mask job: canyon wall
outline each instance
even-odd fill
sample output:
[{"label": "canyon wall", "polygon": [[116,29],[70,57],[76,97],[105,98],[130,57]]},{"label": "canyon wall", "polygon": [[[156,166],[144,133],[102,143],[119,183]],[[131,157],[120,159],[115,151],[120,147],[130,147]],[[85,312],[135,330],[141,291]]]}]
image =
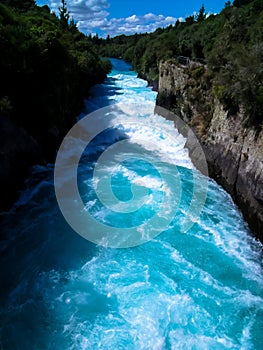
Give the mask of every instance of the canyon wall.
[{"label": "canyon wall", "polygon": [[[228,191],[241,210],[245,219],[248,223],[253,234],[263,242],[263,130],[259,127],[249,126],[247,118],[242,106],[232,110],[226,110],[216,96],[212,82],[205,66],[192,62],[187,67],[174,62],[161,62],[159,69],[160,70],[157,104],[170,110],[186,122],[192,129],[202,145],[208,165],[209,176],[213,178]],[[193,152],[190,141],[185,144],[189,149],[190,157]]]}]

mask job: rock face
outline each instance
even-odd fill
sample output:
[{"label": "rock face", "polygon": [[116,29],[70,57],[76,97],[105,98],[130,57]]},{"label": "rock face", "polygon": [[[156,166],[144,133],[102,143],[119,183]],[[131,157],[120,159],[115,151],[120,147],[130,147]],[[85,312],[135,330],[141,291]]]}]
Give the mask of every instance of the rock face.
[{"label": "rock face", "polygon": [[252,128],[244,128],[244,113],[238,113],[234,116],[227,116],[227,114],[217,102],[211,122],[207,130],[207,135],[201,139],[203,145],[210,171],[210,175],[214,178],[228,191],[239,206],[245,218],[253,231],[262,242],[263,240],[263,132],[258,133]]},{"label": "rock face", "polygon": [[[198,91],[198,96],[202,97],[193,101],[191,76],[191,67],[184,67],[174,63],[164,62],[160,64],[160,72],[157,104],[164,107],[172,110],[191,126],[203,147],[207,162],[210,176],[215,179],[218,183],[230,193],[241,210],[253,233],[263,242],[263,130],[257,130],[253,127],[246,127],[246,118],[241,106],[237,112],[225,111],[223,107],[213,93],[211,86],[206,89]],[[187,142],[186,146],[190,148],[190,156],[193,151],[191,148],[191,143]]]}]

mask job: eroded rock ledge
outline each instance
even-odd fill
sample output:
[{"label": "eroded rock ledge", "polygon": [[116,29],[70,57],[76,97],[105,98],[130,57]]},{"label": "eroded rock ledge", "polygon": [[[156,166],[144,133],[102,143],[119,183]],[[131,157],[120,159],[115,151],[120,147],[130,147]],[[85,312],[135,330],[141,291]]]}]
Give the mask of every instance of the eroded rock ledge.
[{"label": "eroded rock ledge", "polygon": [[[253,126],[248,127],[246,117],[241,105],[236,111],[225,110],[215,95],[207,77],[200,77],[200,81],[207,79],[207,83],[198,85],[192,80],[191,72],[203,71],[201,75],[205,75],[205,67],[201,69],[199,65],[193,63],[192,67],[185,67],[172,62],[161,62],[159,69],[160,74],[158,92],[157,105],[170,109],[188,123],[200,141],[207,159],[209,175],[213,178],[228,191],[241,210],[254,235],[263,242],[263,130],[256,130]],[[193,151],[188,141],[187,146],[190,151],[190,156]]]}]

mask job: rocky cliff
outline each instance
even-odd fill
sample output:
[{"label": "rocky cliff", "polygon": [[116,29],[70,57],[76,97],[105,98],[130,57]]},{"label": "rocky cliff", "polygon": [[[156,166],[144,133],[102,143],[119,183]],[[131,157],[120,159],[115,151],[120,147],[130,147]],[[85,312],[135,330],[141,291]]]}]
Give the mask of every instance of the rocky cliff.
[{"label": "rocky cliff", "polygon": [[[263,129],[248,126],[247,118],[242,107],[226,109],[218,100],[215,87],[208,70],[205,66],[192,62],[186,66],[171,61],[161,63],[159,69],[160,74],[157,101],[157,105],[167,108],[171,110],[189,124],[201,143],[208,163],[209,175],[213,178],[229,192],[241,210],[255,236],[263,242]],[[189,142],[190,156],[193,151]]]}]

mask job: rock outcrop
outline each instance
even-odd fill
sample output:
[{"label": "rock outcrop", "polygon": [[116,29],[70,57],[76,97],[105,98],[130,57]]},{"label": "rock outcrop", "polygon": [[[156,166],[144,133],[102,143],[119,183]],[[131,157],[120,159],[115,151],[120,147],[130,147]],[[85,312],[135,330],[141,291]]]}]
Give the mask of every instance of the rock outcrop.
[{"label": "rock outcrop", "polygon": [[[198,86],[192,79],[191,72],[197,73],[202,70],[205,76],[206,67],[193,63],[188,66],[182,66],[173,62],[162,62],[160,66],[160,70],[157,104],[171,110],[189,124],[201,143],[206,157],[210,176],[229,192],[241,210],[253,233],[263,242],[263,129],[248,126],[247,119],[241,105],[236,111],[225,110],[213,92],[212,84],[204,83],[206,78],[200,77]],[[187,142],[191,156],[191,144]]]}]

